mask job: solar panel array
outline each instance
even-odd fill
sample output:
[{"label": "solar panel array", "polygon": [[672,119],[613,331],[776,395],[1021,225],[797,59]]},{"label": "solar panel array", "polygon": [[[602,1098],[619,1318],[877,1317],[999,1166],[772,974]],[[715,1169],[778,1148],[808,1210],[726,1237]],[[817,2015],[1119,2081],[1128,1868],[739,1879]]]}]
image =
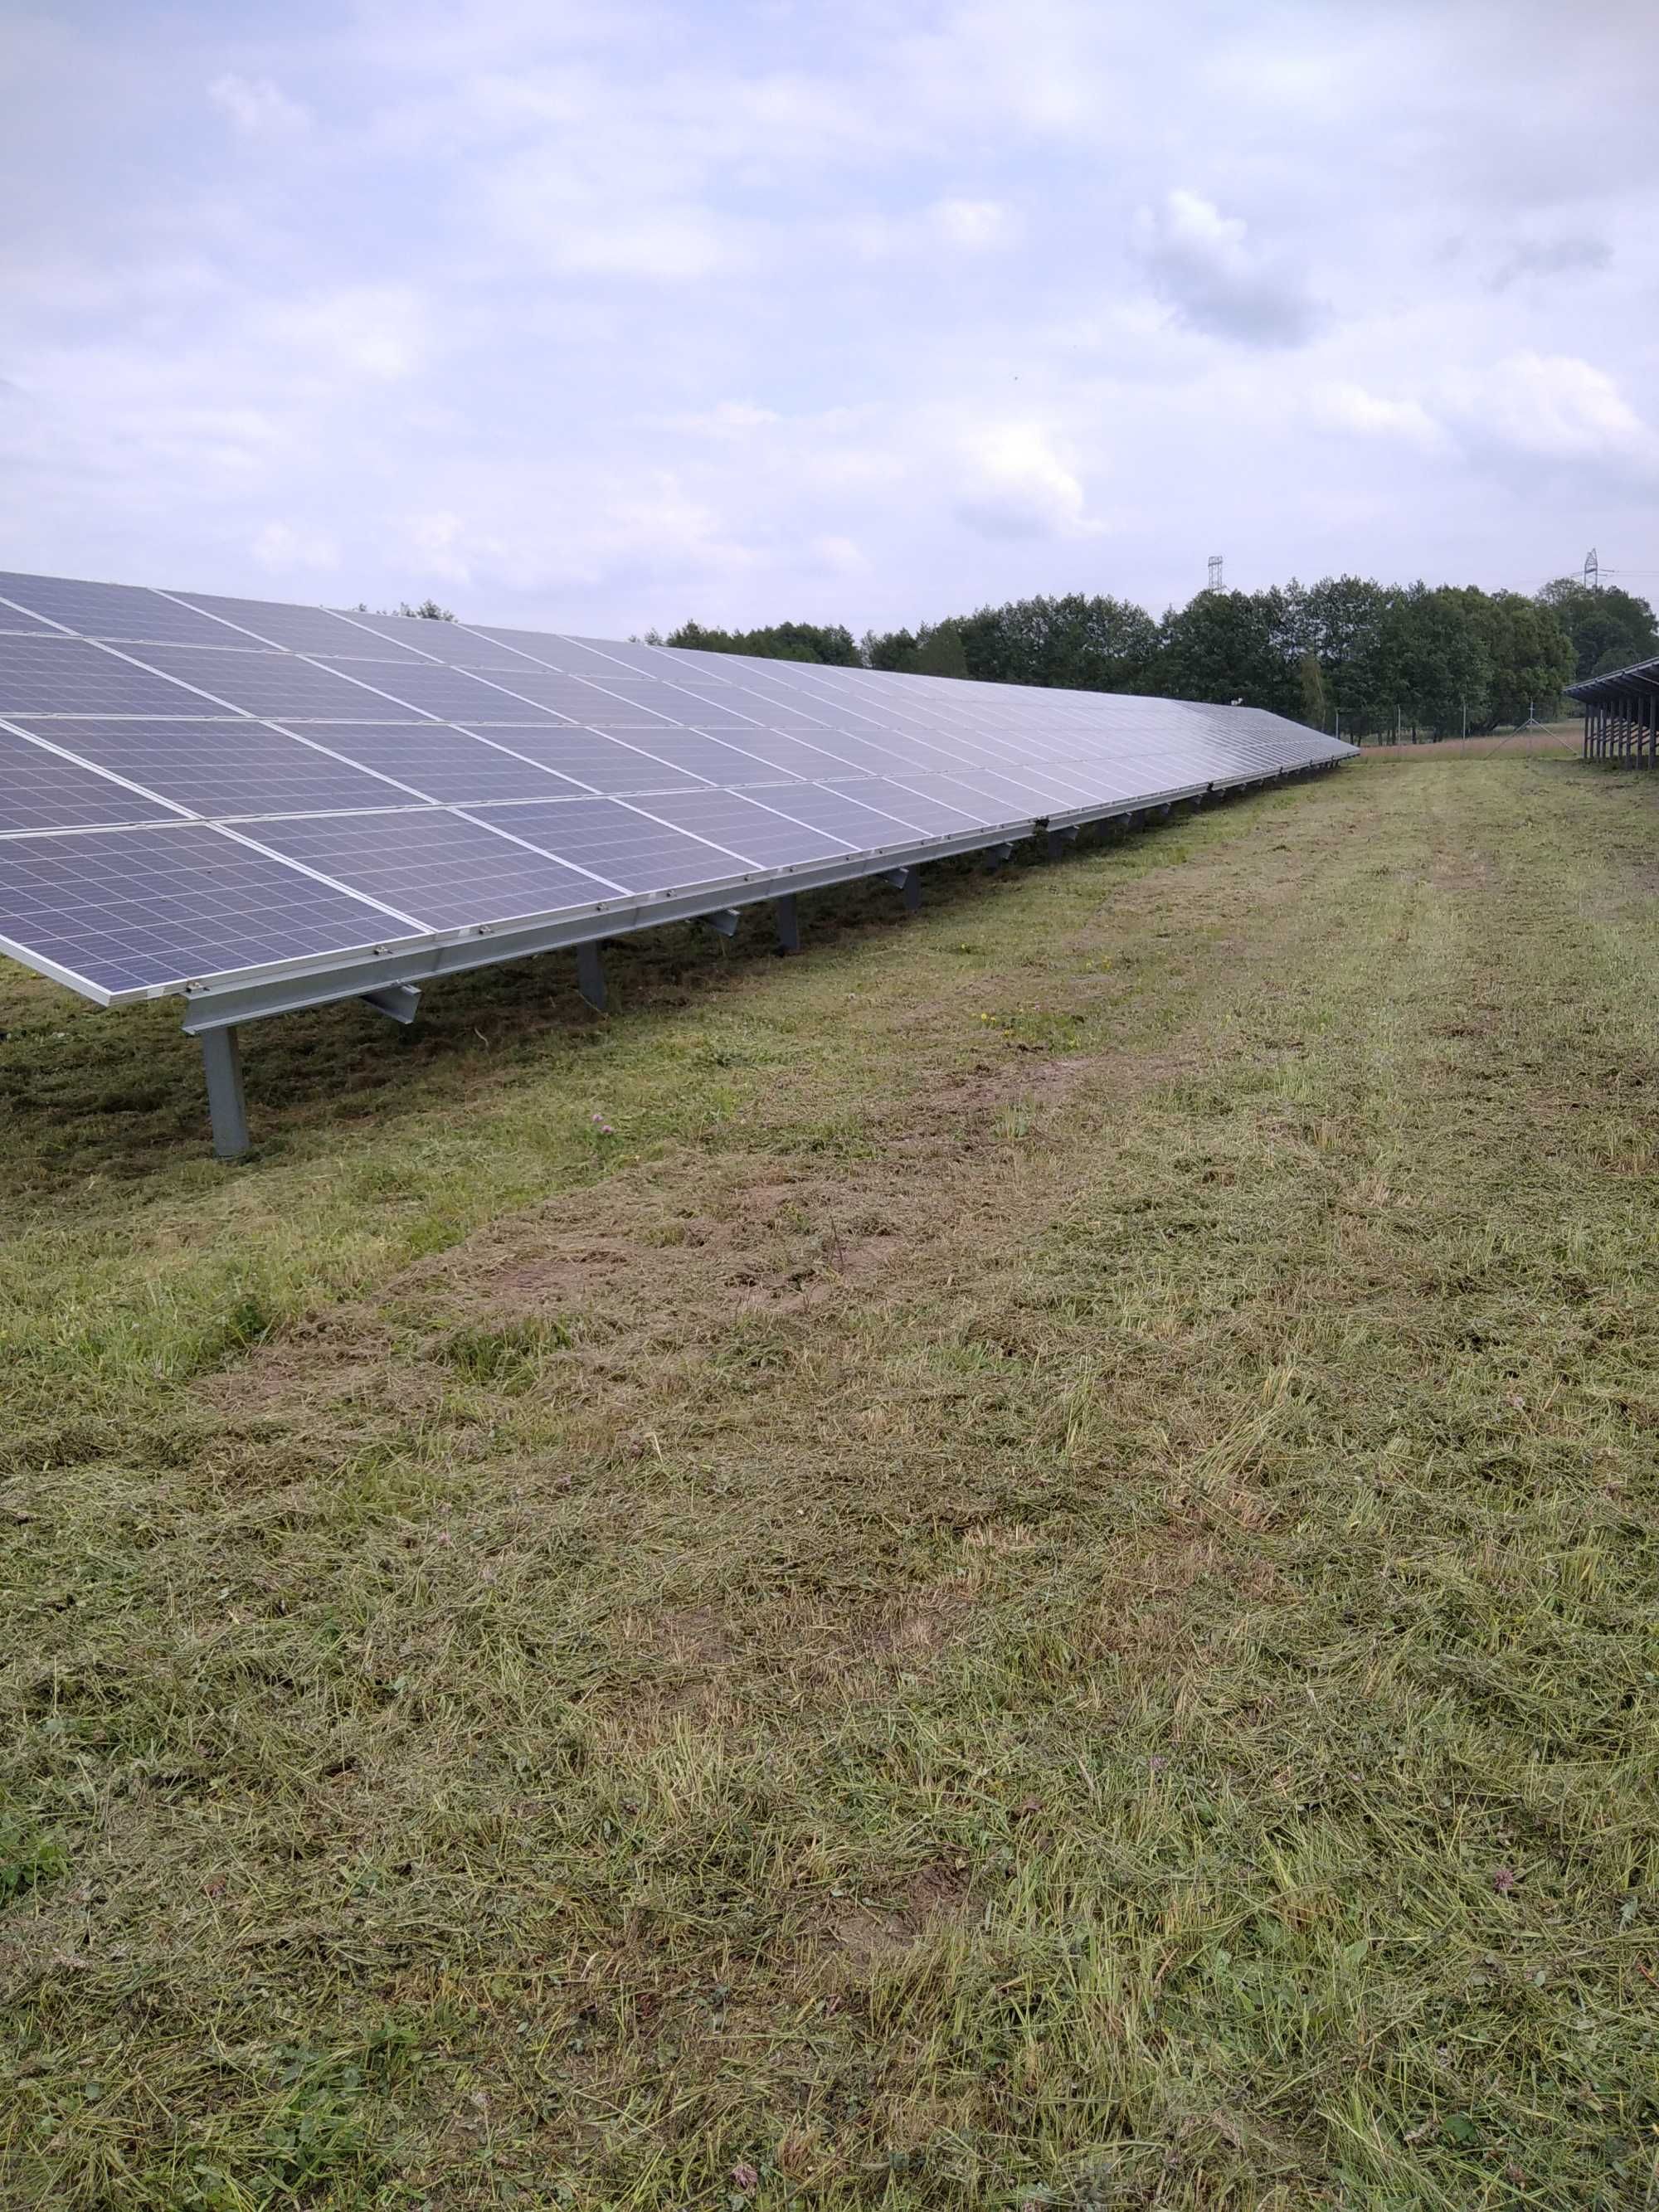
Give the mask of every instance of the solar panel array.
[{"label": "solar panel array", "polygon": [[1261,710],[914,677],[72,580],[0,574],[0,948],[106,1004],[208,987],[562,917],[604,919],[645,902],[766,883],[787,891],[801,872],[984,842],[1330,761],[1350,748]]}]

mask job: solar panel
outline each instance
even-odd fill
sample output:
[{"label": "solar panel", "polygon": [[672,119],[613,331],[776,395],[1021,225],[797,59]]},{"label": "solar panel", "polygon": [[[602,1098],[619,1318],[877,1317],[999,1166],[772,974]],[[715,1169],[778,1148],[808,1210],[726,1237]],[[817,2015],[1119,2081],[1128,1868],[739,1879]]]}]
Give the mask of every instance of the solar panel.
[{"label": "solar panel", "polygon": [[527,671],[538,664],[532,650],[528,655],[509,641],[514,634],[482,629],[451,621],[372,614],[362,611],[340,611],[338,618],[357,627],[366,640],[378,639],[449,665],[485,671],[496,669]]},{"label": "solar panel", "polygon": [[143,795],[58,754],[39,742],[0,728],[0,833],[174,819],[176,811],[162,801]]},{"label": "solar panel", "polygon": [[640,745],[664,761],[717,785],[779,784],[794,780],[788,771],[778,769],[739,745],[689,728],[668,728],[632,733]]},{"label": "solar panel", "polygon": [[398,662],[410,658],[409,648],[356,625],[343,617],[319,608],[283,605],[238,598],[191,592],[173,595],[237,628],[222,632],[215,641],[222,644],[240,642],[250,647],[258,641],[295,652]]},{"label": "solar panel", "polygon": [[[633,802],[659,820],[709,840],[738,855],[752,868],[793,867],[812,860],[842,857],[855,848],[837,837],[804,824],[752,798],[731,790],[711,790],[702,793],[667,795]],[[787,803],[787,787],[778,794],[780,806]]]},{"label": "solar panel", "polygon": [[552,670],[580,675],[602,682],[624,671],[629,649],[625,646],[597,646],[555,634],[491,626],[468,625],[478,634],[514,647]]},{"label": "solar panel", "polygon": [[0,601],[0,634],[49,635],[64,634],[55,625]]},{"label": "solar panel", "polygon": [[506,828],[548,854],[596,872],[631,894],[663,893],[739,879],[750,866],[742,857],[678,830],[624,803],[606,798],[562,802],[551,806],[470,811],[477,817]]},{"label": "solar panel", "polygon": [[[173,678],[217,703],[216,713],[228,707],[256,715],[307,720],[354,720],[368,716],[391,720],[419,719],[407,708],[377,696],[317,663],[289,653],[240,649],[206,651],[191,647],[136,647],[146,665]],[[173,712],[195,710],[174,706]]]},{"label": "solar panel", "polygon": [[872,794],[882,787],[874,785],[833,786],[807,784],[772,793],[764,802],[805,825],[823,831],[857,851],[879,851],[914,842],[918,825],[878,806]]},{"label": "solar panel", "polygon": [[129,779],[198,815],[213,817],[326,811],[410,804],[410,794],[300,739],[261,723],[67,720],[38,725],[38,733],[73,751],[78,758]]},{"label": "solar panel", "polygon": [[507,921],[585,906],[616,896],[621,887],[574,867],[463,816],[439,809],[405,814],[372,814],[274,822],[250,831],[263,846],[384,901],[436,932]]},{"label": "solar panel", "polygon": [[234,641],[234,634],[205,615],[179,605],[162,593],[143,587],[0,573],[0,596],[71,630],[95,639],[115,641],[222,644]]},{"label": "solar panel", "polygon": [[653,733],[635,732],[613,737],[586,728],[504,726],[489,729],[492,740],[596,793],[624,795],[702,787],[702,779],[660,758],[653,746]]},{"label": "solar panel", "polygon": [[191,979],[342,953],[410,933],[380,908],[268,858],[212,826],[189,824],[0,839],[0,940],[34,966],[103,996],[184,987]]},{"label": "solar panel", "polygon": [[99,998],[192,988],[197,1000],[299,977],[321,996],[363,987],[361,971],[388,958],[433,960],[503,928],[596,937],[665,910],[685,913],[1025,834],[1050,819],[1072,820],[1339,758],[1351,750],[1262,710],[957,682],[181,592],[11,575],[0,578],[0,933],[21,957]]},{"label": "solar panel", "polygon": [[31,714],[209,715],[223,713],[208,700],[166,682],[163,678],[115,653],[73,637],[0,635],[0,715]]},{"label": "solar panel", "polygon": [[635,702],[624,696],[574,675],[528,667],[521,672],[496,672],[493,679],[520,701],[527,701],[572,721],[603,727],[670,726],[675,718]]},{"label": "solar panel", "polygon": [[[787,778],[814,780],[856,772],[854,764],[836,750],[781,734],[754,723],[733,723],[710,717],[692,726],[701,733],[714,738],[739,755]],[[665,749],[657,738],[650,741],[658,750]]]},{"label": "solar panel", "polygon": [[866,783],[851,783],[840,787],[849,796],[908,824],[912,830],[924,836],[956,836],[975,829],[1006,826],[986,818],[990,811],[973,794],[961,794],[956,803],[924,787],[921,781],[907,775],[903,781],[877,779]]},{"label": "solar panel", "polygon": [[[340,673],[352,676],[404,706],[442,720],[472,725],[512,722],[556,721],[560,719],[518,690],[514,679],[501,672],[473,674],[458,668],[419,665],[412,662],[397,667],[378,665],[374,668],[339,664]],[[515,683],[514,693],[501,687],[510,682]],[[360,696],[356,711],[366,712]]]},{"label": "solar panel", "polygon": [[[662,648],[635,642],[573,637],[562,641],[568,653],[582,655],[584,673],[590,663],[605,665],[618,674],[630,669],[650,678],[662,678],[666,672],[661,664]],[[705,672],[719,678],[723,656],[705,654],[697,657]]]},{"label": "solar panel", "polygon": [[443,724],[428,722],[401,724],[328,723],[298,726],[315,742],[368,769],[405,785],[416,794],[447,804],[504,799],[546,798],[580,788],[586,777],[571,781],[524,754],[523,746],[551,733],[543,730],[501,729],[489,739]]}]

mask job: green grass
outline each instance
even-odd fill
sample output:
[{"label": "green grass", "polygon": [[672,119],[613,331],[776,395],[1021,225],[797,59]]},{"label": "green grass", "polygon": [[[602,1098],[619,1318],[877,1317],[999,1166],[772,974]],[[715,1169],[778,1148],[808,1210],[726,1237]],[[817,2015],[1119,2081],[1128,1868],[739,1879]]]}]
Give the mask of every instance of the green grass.
[{"label": "green grass", "polygon": [[228,1172],[206,1159],[198,1061],[166,1007],[103,1017],[11,970],[0,978],[7,1241],[1,1254],[0,2203],[70,2208],[668,2207],[1638,2207],[1659,2202],[1656,1448],[1659,1443],[1658,785],[1562,760],[1418,756],[1235,805],[1056,865],[945,872],[915,921],[874,890],[814,902],[801,960],[674,931],[612,954],[613,1017],[587,1016],[558,961],[446,986],[407,1038],[356,1007],[271,1023],[246,1041],[258,1158]]}]

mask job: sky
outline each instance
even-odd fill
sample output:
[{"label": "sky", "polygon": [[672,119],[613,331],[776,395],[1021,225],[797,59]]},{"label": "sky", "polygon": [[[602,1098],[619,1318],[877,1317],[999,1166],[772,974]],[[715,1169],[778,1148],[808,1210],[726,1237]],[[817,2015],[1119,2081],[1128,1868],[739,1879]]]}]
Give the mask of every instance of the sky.
[{"label": "sky", "polygon": [[1649,0],[983,0],[983,4],[601,0],[9,3],[0,57],[6,202],[0,340],[0,566],[346,605],[435,596],[471,617],[598,634],[800,618],[888,629],[1038,592],[1110,592],[1159,610],[1201,587],[1213,552],[1240,588],[1341,571],[1531,590],[1598,550],[1607,578],[1659,596],[1659,163],[1653,159],[1659,27]]}]

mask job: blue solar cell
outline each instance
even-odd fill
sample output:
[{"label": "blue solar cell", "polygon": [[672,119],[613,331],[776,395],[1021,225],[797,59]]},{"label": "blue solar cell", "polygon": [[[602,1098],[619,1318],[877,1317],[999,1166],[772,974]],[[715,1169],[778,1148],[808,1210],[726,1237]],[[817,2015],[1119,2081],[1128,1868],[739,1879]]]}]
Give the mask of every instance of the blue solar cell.
[{"label": "blue solar cell", "polygon": [[146,665],[173,677],[222,704],[254,714],[301,720],[407,720],[416,718],[409,708],[389,702],[312,661],[287,653],[233,649],[210,652],[191,647],[146,647],[139,650]]},{"label": "blue solar cell", "polygon": [[610,799],[590,799],[511,809],[468,810],[479,819],[496,823],[545,852],[606,877],[630,893],[646,894],[690,888],[740,878],[750,870],[741,856],[724,852]]},{"label": "blue solar cell", "polygon": [[[638,744],[672,765],[719,786],[779,785],[796,780],[792,774],[757,757],[755,751],[691,729],[665,729],[635,732]],[[821,771],[830,764],[819,763]]]},{"label": "blue solar cell", "polygon": [[123,775],[200,816],[223,817],[408,805],[411,795],[282,732],[250,721],[193,722],[66,720],[36,725],[40,733],[94,765]]},{"label": "blue solar cell", "polygon": [[[777,732],[756,723],[723,720],[712,711],[693,725],[699,733],[710,738],[785,777],[819,780],[862,772],[855,763],[830,744],[821,744]],[[645,740],[659,750],[666,750],[655,736]],[[733,775],[720,779],[735,783],[744,779]]]},{"label": "blue solar cell", "polygon": [[[851,848],[839,837],[810,827],[753,797],[726,790],[712,790],[703,793],[667,795],[632,803],[669,825],[708,839],[742,857],[754,868],[788,867],[813,860],[845,857]],[[787,810],[794,787],[768,787],[778,810]]]},{"label": "blue solar cell", "polygon": [[1000,796],[986,794],[964,780],[933,774],[906,771],[892,779],[896,785],[917,799],[949,806],[981,825],[1002,828],[1023,820],[1029,823],[1045,811],[1033,800],[1020,805]]},{"label": "blue solar cell", "polygon": [[31,611],[90,637],[114,641],[224,643],[232,635],[204,615],[179,605],[161,593],[144,587],[0,573],[0,597],[14,600]]},{"label": "blue solar cell", "polygon": [[[339,610],[337,618],[356,627],[367,645],[376,638],[445,664],[468,668],[526,666],[523,657],[497,644],[489,634],[451,621]],[[336,654],[359,651],[359,647],[333,648]]]},{"label": "blue solar cell", "polygon": [[55,625],[0,601],[0,634],[30,635],[56,635],[63,634]]},{"label": "blue solar cell", "polygon": [[1085,793],[1037,771],[1001,775],[965,762],[956,781],[1006,811],[1010,818],[1068,811],[1083,803]]},{"label": "blue solar cell", "polygon": [[326,957],[391,941],[410,932],[374,907],[328,887],[204,823],[0,839],[0,936],[34,965],[59,970],[105,997],[165,988],[260,967]]},{"label": "blue solar cell", "polygon": [[505,813],[489,817],[497,827],[434,809],[410,814],[341,817],[270,823],[247,832],[264,845],[410,915],[434,931],[504,924],[616,898],[621,887],[514,841],[512,818]]},{"label": "blue solar cell", "polygon": [[[580,661],[581,672],[593,674],[597,680],[610,680],[599,673],[603,667],[619,676],[631,672],[651,679],[662,679],[671,672],[663,665],[660,648],[632,642],[570,637],[562,641],[573,666]],[[716,673],[722,656],[704,656],[716,664]]]},{"label": "blue solar cell", "polygon": [[584,719],[587,726],[599,730],[622,734],[634,733],[643,739],[648,733],[681,726],[650,710],[620,699],[599,702],[585,709]]},{"label": "blue solar cell", "polygon": [[191,592],[175,595],[233,627],[222,629],[214,642],[222,645],[241,644],[251,648],[258,641],[294,652],[400,663],[412,657],[404,647],[360,628],[343,617],[324,609],[304,605],[282,604]]},{"label": "blue solar cell", "polygon": [[913,778],[902,782],[884,779],[836,786],[836,789],[902,822],[921,836],[952,836],[988,826],[986,805],[975,796],[951,805],[943,797],[918,787]]},{"label": "blue solar cell", "polygon": [[489,732],[495,741],[600,794],[625,795],[704,787],[702,780],[686,769],[666,763],[652,750],[657,732],[631,732],[635,743],[579,727],[539,728],[501,726]]},{"label": "blue solar cell", "polygon": [[155,799],[144,797],[26,738],[0,728],[0,831],[7,832],[177,819],[174,810]]},{"label": "blue solar cell", "polygon": [[[522,673],[495,672],[493,679],[518,698],[573,721],[598,728],[666,726],[674,718],[637,703],[624,696],[577,676],[532,669]],[[466,720],[475,718],[458,711],[453,719]]]},{"label": "blue solar cell", "polygon": [[300,726],[316,741],[351,761],[407,786],[416,794],[447,803],[548,798],[580,788],[582,778],[573,782],[522,755],[522,744],[565,733],[544,729],[501,729],[492,741],[440,723],[422,722],[398,725],[335,723]]},{"label": "blue solar cell", "polygon": [[72,637],[0,635],[0,714],[207,716],[224,711],[115,653]]},{"label": "blue solar cell", "polygon": [[769,793],[764,803],[800,822],[818,830],[858,850],[877,851],[916,842],[915,824],[879,809],[872,797],[853,797],[854,791],[867,794],[880,787],[872,784],[846,785],[809,784]]},{"label": "blue solar cell", "polygon": [[918,744],[884,736],[871,738],[840,730],[825,730],[801,740],[823,748],[845,766],[823,771],[823,780],[841,780],[848,776],[897,775],[913,769],[921,770],[938,764],[933,756]]},{"label": "blue solar cell", "polygon": [[[457,668],[408,665],[397,666],[337,664],[341,669],[404,705],[440,719],[475,726],[508,722],[557,722],[561,718],[526,697],[516,696],[517,683],[503,672],[472,674]],[[514,692],[501,687],[514,680]]]},{"label": "blue solar cell", "polygon": [[554,670],[581,675],[600,682],[627,672],[628,662],[618,655],[626,655],[630,649],[624,646],[609,649],[557,635],[493,625],[468,625],[480,635],[508,645]]}]

